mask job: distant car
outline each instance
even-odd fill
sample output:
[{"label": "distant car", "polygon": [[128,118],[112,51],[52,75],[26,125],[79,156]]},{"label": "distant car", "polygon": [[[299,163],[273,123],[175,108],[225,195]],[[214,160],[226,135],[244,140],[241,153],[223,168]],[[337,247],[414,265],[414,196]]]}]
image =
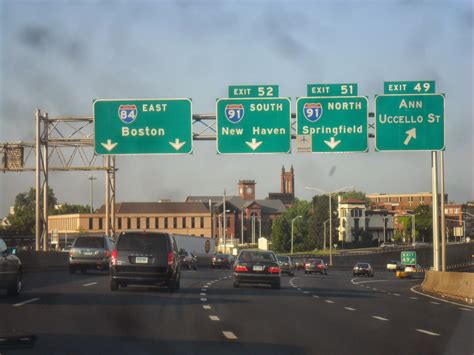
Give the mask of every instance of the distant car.
[{"label": "distant car", "polygon": [[383,249],[388,249],[395,248],[398,246],[394,243],[389,242],[385,242],[380,245],[380,247]]},{"label": "distant car", "polygon": [[233,285],[236,289],[242,284],[266,284],[275,289],[281,289],[281,269],[276,256],[273,252],[269,251],[249,250],[242,250],[239,254],[235,263],[233,273]]},{"label": "distant car", "polygon": [[353,276],[365,275],[369,277],[374,277],[374,271],[370,264],[369,263],[359,262],[353,267]]},{"label": "distant car", "polygon": [[219,253],[214,255],[211,259],[211,267],[214,268],[228,268],[230,269],[234,261],[234,257],[232,255],[228,254],[221,254]]},{"label": "distant car", "polygon": [[181,263],[181,268],[186,268],[189,270],[194,269],[192,270],[197,270],[198,261],[196,256],[184,250],[180,250],[179,255],[180,253]]},{"label": "distant car", "polygon": [[433,243],[421,242],[416,242],[412,243],[412,246],[416,248],[417,247],[425,247],[433,245],[431,244]]},{"label": "distant car", "polygon": [[124,287],[128,285],[160,285],[167,286],[171,292],[180,288],[180,275],[181,261],[178,251],[176,241],[172,235],[165,233],[123,232],[118,237],[115,248],[112,252],[110,271],[110,287],[112,291],[118,290],[119,286]]},{"label": "distant car", "polygon": [[387,263],[387,270],[395,272],[398,271],[402,271],[404,268],[402,264],[398,261],[396,260],[392,260]]},{"label": "distant car", "polygon": [[109,237],[103,236],[79,236],[74,242],[69,252],[69,270],[72,274],[79,270],[83,273],[86,273],[88,269],[103,270],[108,270],[112,251],[114,247],[114,242]]},{"label": "distant car", "polygon": [[423,270],[423,268],[418,264],[414,265],[406,265],[404,269],[405,272],[408,273],[413,273],[422,272]]},{"label": "distant car", "polygon": [[20,259],[16,255],[16,248],[8,248],[5,242],[0,238],[0,288],[6,289],[7,295],[10,296],[17,296],[21,292],[22,284],[22,264]]},{"label": "distant car", "polygon": [[292,257],[292,261],[296,270],[300,270],[304,269],[305,259],[302,257]]},{"label": "distant car", "polygon": [[304,266],[304,270],[305,274],[318,273],[322,275],[327,275],[328,271],[326,263],[321,259],[308,259],[305,264]]},{"label": "distant car", "polygon": [[286,274],[290,276],[294,276],[294,266],[290,257],[288,256],[277,256],[278,261],[280,265],[281,271],[282,274]]}]

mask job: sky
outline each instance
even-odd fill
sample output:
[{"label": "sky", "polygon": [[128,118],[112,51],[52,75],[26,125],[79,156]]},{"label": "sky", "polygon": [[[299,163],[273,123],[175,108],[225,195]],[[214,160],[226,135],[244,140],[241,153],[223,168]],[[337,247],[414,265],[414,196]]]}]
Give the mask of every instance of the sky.
[{"label": "sky", "polygon": [[[92,100],[99,98],[193,98],[193,113],[214,113],[216,99],[227,96],[228,85],[251,84],[279,84],[280,96],[291,97],[294,112],[295,97],[306,96],[306,85],[312,83],[357,83],[359,95],[369,96],[369,110],[373,111],[374,95],[383,93],[383,81],[420,80],[436,80],[436,91],[446,94],[446,124],[445,185],[450,201],[463,202],[474,200],[473,125],[473,6],[471,1],[133,1],[42,1],[0,0],[0,142],[34,142],[34,112],[38,108],[52,116],[92,116]],[[117,156],[117,201],[156,201],[163,198],[181,202],[189,195],[220,195],[226,189],[228,194],[237,194],[238,179],[255,179],[257,198],[265,198],[269,192],[279,192],[281,167],[294,165],[296,197],[309,200],[314,192],[304,188],[311,185],[327,191],[350,185],[367,193],[410,193],[431,191],[431,160],[429,152],[375,152],[372,139],[367,153],[333,154],[304,154],[296,152],[295,141],[292,154],[258,155],[217,155],[215,142],[194,141],[194,154],[187,156]],[[50,172],[49,182],[60,202],[88,204],[90,183],[87,172]],[[0,216],[6,215],[16,195],[34,186],[34,173],[8,173],[0,175]],[[96,172],[94,206],[103,204],[105,192],[103,172]]]}]

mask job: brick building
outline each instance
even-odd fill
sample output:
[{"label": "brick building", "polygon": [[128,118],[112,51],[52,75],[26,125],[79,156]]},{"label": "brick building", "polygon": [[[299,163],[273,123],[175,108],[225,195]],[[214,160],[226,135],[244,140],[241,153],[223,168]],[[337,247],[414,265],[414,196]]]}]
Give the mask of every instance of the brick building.
[{"label": "brick building", "polygon": [[[382,194],[384,193],[367,194],[367,197],[371,200],[373,207],[382,209],[386,209],[390,211],[394,211],[401,214],[414,209],[420,205],[432,205],[432,194],[428,192],[421,192],[423,193],[403,194]],[[449,195],[445,194],[445,203],[447,203],[448,196]]]}]

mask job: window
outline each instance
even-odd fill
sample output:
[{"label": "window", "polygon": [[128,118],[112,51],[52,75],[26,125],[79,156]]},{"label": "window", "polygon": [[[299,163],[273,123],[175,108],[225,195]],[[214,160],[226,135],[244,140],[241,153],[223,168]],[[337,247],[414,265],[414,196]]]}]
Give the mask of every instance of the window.
[{"label": "window", "polygon": [[101,218],[99,218],[99,229],[102,229],[103,227],[103,219]]},{"label": "window", "polygon": [[93,218],[89,218],[89,222],[88,220],[89,224],[89,230],[92,230],[93,228]]},{"label": "window", "polygon": [[150,229],[150,219],[148,216],[146,219],[146,228],[147,230]]},{"label": "window", "polygon": [[155,217],[155,229],[159,229],[159,221],[158,217]]},{"label": "window", "polygon": [[140,217],[137,217],[136,222],[136,228],[139,229],[141,228],[140,223],[141,225],[140,221]]},{"label": "window", "polygon": [[117,227],[119,230],[122,229],[122,218],[117,218]]},{"label": "window", "polygon": [[191,217],[191,228],[193,228],[194,230],[195,226],[195,217]]},{"label": "window", "polygon": [[182,228],[186,228],[187,227],[186,224],[186,217],[182,217]]},{"label": "window", "polygon": [[204,217],[200,217],[200,228],[204,228]]},{"label": "window", "polygon": [[168,227],[168,219],[170,218],[166,217],[164,219],[164,228],[167,229]]},{"label": "window", "polygon": [[173,228],[176,229],[177,229],[177,217],[173,217]]},{"label": "window", "polygon": [[131,229],[131,218],[127,218],[127,229]]},{"label": "window", "polygon": [[359,218],[355,218],[354,221],[354,229],[357,230],[359,229]]}]

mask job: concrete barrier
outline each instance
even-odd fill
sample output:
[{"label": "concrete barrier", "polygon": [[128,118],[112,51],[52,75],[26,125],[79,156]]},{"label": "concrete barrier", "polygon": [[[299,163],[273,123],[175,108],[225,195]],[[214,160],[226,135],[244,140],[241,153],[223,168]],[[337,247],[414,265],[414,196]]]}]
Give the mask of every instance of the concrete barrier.
[{"label": "concrete barrier", "polygon": [[472,303],[474,302],[474,273],[454,272],[426,271],[424,280],[422,284],[422,288],[424,291],[436,293],[465,301],[465,302]]},{"label": "concrete barrier", "polygon": [[68,267],[68,258],[69,254],[66,252],[41,252],[29,251],[19,251],[18,256],[22,263],[24,272],[40,272],[45,271],[66,270]]}]

